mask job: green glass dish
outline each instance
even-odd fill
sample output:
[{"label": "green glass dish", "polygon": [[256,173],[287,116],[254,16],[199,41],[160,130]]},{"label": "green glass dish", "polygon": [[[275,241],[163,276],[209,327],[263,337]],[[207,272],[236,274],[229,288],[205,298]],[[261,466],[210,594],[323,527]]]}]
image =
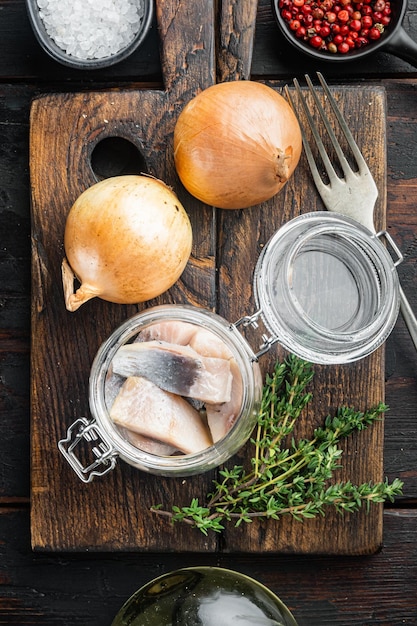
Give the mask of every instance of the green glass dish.
[{"label": "green glass dish", "polygon": [[282,601],[266,587],[250,577],[224,568],[203,566],[184,568],[165,574],[149,582],[131,596],[123,606],[113,621],[111,626],[230,626],[235,623],[241,626],[297,626],[297,622]]}]

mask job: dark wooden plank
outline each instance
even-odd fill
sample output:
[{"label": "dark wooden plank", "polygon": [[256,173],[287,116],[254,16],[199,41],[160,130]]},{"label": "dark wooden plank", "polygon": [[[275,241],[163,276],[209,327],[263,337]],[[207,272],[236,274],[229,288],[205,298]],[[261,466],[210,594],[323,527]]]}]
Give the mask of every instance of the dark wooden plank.
[{"label": "dark wooden plank", "polygon": [[[398,268],[401,283],[413,310],[417,311],[416,268],[417,264],[417,175],[414,155],[417,148],[417,121],[415,113],[415,104],[417,100],[417,85],[410,81],[396,81],[387,83],[388,95],[387,139],[388,147],[388,172],[387,221],[389,229],[404,254],[404,260]],[[404,497],[417,501],[417,424],[416,417],[417,361],[415,349],[401,315],[386,345],[386,398],[391,410],[387,413],[384,451],[385,469],[389,477],[400,476],[404,482]]]},{"label": "dark wooden plank", "polygon": [[0,493],[0,499],[6,496],[28,497],[30,481],[30,460],[29,431],[30,427],[29,404],[29,389],[30,383],[29,360],[29,338],[25,335],[19,336],[18,332],[14,331],[9,332],[0,330],[0,413],[8,419],[0,419],[0,446],[1,450]]},{"label": "dark wooden plank", "polygon": [[389,478],[398,477],[404,482],[404,500],[417,502],[417,427],[416,420],[417,390],[414,378],[392,378],[387,382],[386,391],[386,398],[391,410],[387,413],[385,425],[384,469]]},{"label": "dark wooden plank", "polygon": [[32,553],[29,539],[29,510],[10,508],[0,510],[0,623],[8,624],[54,626],[109,626],[118,610],[131,594],[154,577],[184,566],[203,565],[221,566],[244,573],[260,581],[283,599],[293,612],[300,626],[389,626],[416,623],[417,569],[417,557],[416,534],[417,510],[387,510],[384,516],[384,539],[381,551],[373,556],[353,557],[323,557],[284,555],[242,555],[186,554],[142,554],[139,559],[136,554],[47,554]]},{"label": "dark wooden plank", "polygon": [[[188,534],[185,528],[173,528],[149,513],[149,507],[165,500],[165,493],[174,493],[180,500],[185,490],[183,482],[147,476],[121,463],[108,479],[83,486],[57,451],[57,442],[74,419],[88,413],[87,385],[92,360],[102,341],[137,308],[112,305],[97,300],[74,315],[65,311],[60,276],[60,265],[63,253],[62,243],[66,216],[75,198],[95,180],[91,164],[91,152],[103,138],[120,135],[132,142],[144,156],[146,171],[178,189],[178,182],[173,162],[172,139],[173,127],[181,104],[192,97],[197,91],[214,83],[213,6],[204,0],[193,3],[192,10],[183,3],[159,1],[157,14],[164,45],[162,57],[165,82],[170,91],[144,90],[52,95],[34,100],[31,113],[31,151],[33,268],[32,333],[32,537],[34,549],[136,549],[174,550],[179,546],[202,551],[216,548],[217,539]],[[194,233],[193,257],[181,280],[166,294],[149,304],[168,302],[197,302],[208,308],[213,306],[215,280],[212,209],[198,205],[195,200],[185,197],[184,202],[190,215]],[[209,475],[193,480],[194,488],[207,490]]]},{"label": "dark wooden plank", "polygon": [[236,0],[221,0],[218,18],[219,22],[218,29],[217,60],[217,82],[246,79],[250,78],[258,0],[253,0],[247,3]]},{"label": "dark wooden plank", "polygon": [[30,293],[30,224],[28,170],[28,112],[31,92],[31,88],[21,89],[11,86],[0,86],[0,237],[0,411],[0,498],[9,497],[28,498],[30,481],[29,474],[29,431],[30,427],[29,390],[30,377],[29,369]]}]

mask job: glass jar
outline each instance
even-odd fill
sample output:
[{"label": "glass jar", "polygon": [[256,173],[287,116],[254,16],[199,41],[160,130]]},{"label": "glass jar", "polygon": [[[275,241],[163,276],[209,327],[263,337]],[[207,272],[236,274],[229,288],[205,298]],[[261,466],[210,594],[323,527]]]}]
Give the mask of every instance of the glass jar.
[{"label": "glass jar", "polygon": [[[59,448],[83,482],[90,482],[94,476],[102,475],[114,468],[118,457],[138,469],[155,474],[170,476],[186,476],[205,472],[218,466],[238,451],[248,439],[255,424],[262,394],[262,378],[257,358],[246,340],[233,324],[227,322],[219,315],[193,306],[161,305],[146,310],[129,319],[115,330],[113,334],[100,346],[92,365],[89,383],[89,401],[92,420],[80,418],[68,428],[67,437],[59,442]],[[191,323],[199,329],[208,330],[225,345],[235,360],[242,381],[242,396],[239,413],[225,436],[211,446],[197,453],[166,456],[152,453],[131,444],[111,418],[106,400],[106,384],[113,359],[119,348],[132,342],[138,334],[158,323],[167,321]],[[93,442],[93,457],[91,463],[84,459],[80,451],[85,440]]]},{"label": "glass jar", "polygon": [[[324,364],[340,364],[352,362],[369,355],[387,339],[397,319],[399,308],[399,283],[396,267],[402,259],[402,255],[386,231],[374,234],[354,220],[334,213],[316,212],[302,215],[290,221],[277,231],[265,247],[258,260],[254,276],[254,288],[258,311],[271,335],[271,341],[279,341],[285,348],[310,362]],[[386,238],[398,258],[395,262],[381,240],[382,236]]]},{"label": "glass jar", "polygon": [[[216,314],[193,306],[165,305],[151,308],[138,314],[121,325],[101,346],[92,365],[90,377],[89,398],[92,419],[80,418],[69,427],[66,438],[58,442],[59,448],[82,481],[90,482],[94,476],[102,475],[113,469],[118,458],[143,471],[168,476],[186,476],[205,472],[225,462],[246,443],[256,422],[262,394],[262,382],[258,358],[277,342],[296,355],[313,363],[326,364],[349,363],[367,356],[384,342],[394,326],[399,310],[399,285],[396,266],[403,258],[386,231],[374,234],[354,220],[329,212],[313,212],[293,219],[280,228],[266,245],[257,262],[254,274],[254,289],[257,311],[233,324]],[[242,387],[240,409],[229,431],[213,444],[198,452],[177,455],[157,454],[134,446],[111,418],[106,393],[106,384],[114,357],[119,348],[135,340],[138,334],[162,321],[184,322],[209,331],[225,345],[234,359],[241,378]],[[262,335],[262,344],[256,354],[238,329],[242,325],[257,327],[260,317],[271,336]],[[399,258],[395,262],[381,240],[384,236]],[[80,450],[85,442],[92,442],[90,457]]]},{"label": "glass jar", "polygon": [[201,566],[180,569],[163,575],[149,582],[135,593],[123,606],[113,621],[112,626],[189,626],[193,624],[204,626],[230,626],[234,623],[244,626],[254,625],[263,626],[297,626],[295,619],[283,602],[265,586],[253,579],[243,574],[222,568]]}]

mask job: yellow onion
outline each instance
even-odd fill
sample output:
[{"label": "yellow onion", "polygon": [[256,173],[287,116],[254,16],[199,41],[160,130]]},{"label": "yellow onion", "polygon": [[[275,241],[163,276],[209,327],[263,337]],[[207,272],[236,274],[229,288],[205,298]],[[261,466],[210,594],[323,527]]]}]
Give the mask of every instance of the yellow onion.
[{"label": "yellow onion", "polygon": [[[62,266],[63,283],[66,307],[70,311],[74,311],[91,298],[98,297],[111,302],[126,304],[142,302],[158,296],[171,287],[182,274],[191,252],[192,238],[191,224],[185,210],[172,190],[162,181],[144,175],[115,177],[103,180],[84,191],[75,202],[67,216],[64,239],[65,257]],[[81,284],[74,294],[74,282],[76,278]]]},{"label": "yellow onion", "polygon": [[301,154],[302,142],[299,124],[288,102],[272,88],[254,81],[234,81],[214,85],[201,92],[186,105],[176,123],[174,134],[174,155],[177,172],[185,188],[193,195],[206,204],[226,209],[245,208],[267,200],[276,194],[287,182],[297,165]]}]

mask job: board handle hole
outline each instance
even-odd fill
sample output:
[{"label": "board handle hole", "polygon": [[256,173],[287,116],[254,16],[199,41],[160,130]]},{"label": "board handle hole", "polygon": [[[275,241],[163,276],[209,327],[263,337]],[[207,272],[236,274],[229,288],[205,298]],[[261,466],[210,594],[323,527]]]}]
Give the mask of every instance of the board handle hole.
[{"label": "board handle hole", "polygon": [[137,175],[143,173],[147,173],[147,168],[145,160],[142,154],[135,144],[128,140],[122,137],[113,136],[107,137],[98,142],[91,154],[91,167],[97,179],[101,180],[115,176],[128,175]]}]

